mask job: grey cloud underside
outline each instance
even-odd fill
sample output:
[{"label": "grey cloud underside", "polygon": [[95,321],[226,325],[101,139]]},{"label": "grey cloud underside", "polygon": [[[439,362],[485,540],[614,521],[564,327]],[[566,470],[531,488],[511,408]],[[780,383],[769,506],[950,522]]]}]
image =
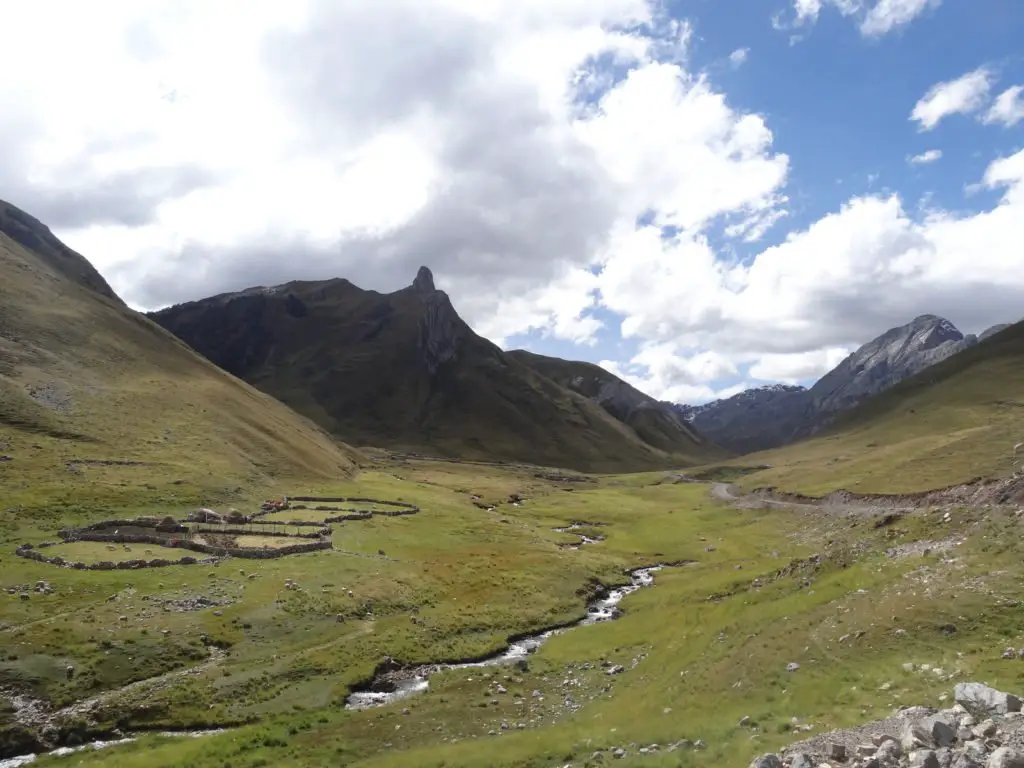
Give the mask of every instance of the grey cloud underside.
[{"label": "grey cloud underside", "polygon": [[6,198],[56,230],[76,229],[96,225],[142,226],[153,222],[159,205],[218,182],[218,178],[214,173],[197,165],[155,166],[99,176],[91,171],[93,159],[117,146],[122,149],[143,144],[149,137],[139,135],[123,137],[117,142],[95,141],[87,145],[79,156],[54,170],[52,184],[30,182],[31,173],[26,160],[30,143],[41,131],[30,118],[0,126],[0,146],[5,147],[0,159],[0,186]]},{"label": "grey cloud underside", "polygon": [[214,174],[195,166],[185,166],[174,168],[149,168],[107,176],[101,180],[84,182],[80,185],[57,189],[35,188],[23,190],[18,196],[19,203],[56,229],[74,229],[97,225],[143,226],[152,222],[160,205],[214,183]]},{"label": "grey cloud underside", "polygon": [[436,154],[444,187],[409,222],[381,236],[346,236],[331,246],[313,246],[289,235],[214,252],[197,244],[144,271],[127,265],[115,279],[134,303],[155,307],[251,286],[343,276],[368,287],[389,290],[405,285],[421,263],[429,264],[438,275],[473,290],[510,295],[518,288],[554,277],[568,264],[587,264],[606,237],[617,215],[618,191],[592,153],[539,106],[535,92],[493,70],[489,62],[491,30],[459,17],[428,14],[415,4],[360,5],[358,9],[325,1],[303,31],[293,35],[277,34],[267,43],[267,58],[297,125],[310,126],[308,140],[337,155],[357,145],[351,144],[412,119],[425,121],[437,137]]}]

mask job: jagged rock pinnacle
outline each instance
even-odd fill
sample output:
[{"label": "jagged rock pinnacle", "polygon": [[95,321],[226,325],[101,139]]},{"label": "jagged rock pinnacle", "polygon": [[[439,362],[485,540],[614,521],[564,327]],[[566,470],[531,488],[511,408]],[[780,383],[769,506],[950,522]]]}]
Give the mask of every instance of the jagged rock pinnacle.
[{"label": "jagged rock pinnacle", "polygon": [[413,286],[417,292],[422,294],[435,292],[435,288],[432,274],[429,268],[425,266],[421,266],[413,283]]}]

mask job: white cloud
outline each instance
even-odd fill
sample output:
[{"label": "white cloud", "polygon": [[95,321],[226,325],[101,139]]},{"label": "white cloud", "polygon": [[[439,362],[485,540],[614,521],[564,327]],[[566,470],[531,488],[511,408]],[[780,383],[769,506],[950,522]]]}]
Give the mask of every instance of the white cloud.
[{"label": "white cloud", "polygon": [[1006,127],[1012,127],[1024,119],[1024,86],[1019,85],[1008,88],[997,96],[989,109],[981,119],[985,124],[1001,124]]},{"label": "white cloud", "polygon": [[[286,9],[270,0],[213,4],[159,0],[109,3],[83,12],[79,3],[54,1],[22,6],[4,19],[22,32],[0,51],[0,97],[23,130],[6,141],[0,180],[12,196],[93,259],[128,301],[147,308],[259,284],[343,275],[368,288],[393,289],[408,283],[421,263],[429,264],[469,321],[497,340],[531,330],[586,344],[601,324],[592,317],[594,272],[611,234],[652,210],[656,224],[696,232],[728,216],[738,237],[755,238],[783,214],[788,157],[771,152],[772,135],[761,117],[734,109],[706,76],[687,67],[688,22],[666,19],[658,3],[641,0],[387,0],[367,4],[306,0]],[[49,34],[56,5],[70,14],[54,39],[74,68],[38,56],[30,41]],[[630,71],[620,83],[593,63],[603,57]],[[82,198],[104,210],[83,211]],[[117,181],[116,194],[99,195]]]},{"label": "white cloud", "polygon": [[[981,185],[1003,193],[993,208],[970,214],[956,214],[933,208],[913,219],[896,195],[859,197],[745,263],[723,263],[700,235],[663,240],[651,226],[618,233],[599,279],[601,304],[623,316],[622,335],[643,340],[649,348],[667,350],[683,358],[700,350],[712,350],[733,364],[751,363],[751,375],[768,380],[811,378],[839,360],[842,350],[849,350],[919,314],[940,313],[968,332],[1018,318],[1024,290],[1024,273],[1020,269],[1019,241],[1024,234],[1024,155],[1024,150],[991,163]],[[680,363],[662,358],[631,372],[661,391],[671,391],[674,382],[692,383],[689,374],[675,373]]]},{"label": "white cloud", "polygon": [[[745,382],[717,389],[709,384],[696,380],[690,376],[687,367],[694,360],[686,358],[677,358],[667,357],[664,366],[655,365],[649,369],[641,363],[633,361],[623,364],[609,360],[600,361],[599,365],[650,396],[660,400],[679,403],[697,404],[734,395],[751,385]],[[707,363],[696,362],[697,367]],[[654,364],[655,361],[648,358],[649,363]],[[677,375],[681,371],[683,375]]]},{"label": "white cloud", "polygon": [[795,23],[799,25],[806,22],[812,23],[816,22],[821,11],[822,5],[822,0],[794,0],[794,9],[796,16]]},{"label": "white cloud", "polygon": [[746,62],[749,56],[749,48],[740,48],[733,51],[729,56],[729,62],[733,68],[738,68]]},{"label": "white cloud", "polygon": [[938,83],[932,86],[913,108],[910,119],[919,123],[919,130],[925,131],[932,130],[943,118],[956,114],[969,114],[980,110],[987,102],[994,77],[993,73],[986,67],[981,67],[953,80]]},{"label": "white cloud", "polygon": [[756,380],[794,384],[809,380],[815,380],[834,368],[850,354],[851,350],[843,347],[827,347],[806,352],[761,355],[749,370],[749,375]]},{"label": "white cloud", "polygon": [[868,12],[860,27],[862,34],[871,37],[884,35],[898,27],[908,24],[930,7],[937,7],[941,0],[879,0]]},{"label": "white cloud", "polygon": [[943,151],[936,149],[931,149],[920,154],[908,157],[908,161],[912,164],[929,164],[938,161],[943,155]]}]

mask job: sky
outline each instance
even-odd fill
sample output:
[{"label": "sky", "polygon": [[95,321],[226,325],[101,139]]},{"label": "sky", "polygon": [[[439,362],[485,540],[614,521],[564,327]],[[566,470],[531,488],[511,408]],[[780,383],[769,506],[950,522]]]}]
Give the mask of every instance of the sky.
[{"label": "sky", "polygon": [[659,399],[695,404],[767,383],[810,383],[871,337],[924,313],[941,314],[967,333],[1024,317],[1024,4],[1015,0],[327,0],[133,0],[4,2],[0,77],[0,196],[37,217],[96,266],[128,304],[146,310],[258,285],[340,277],[381,292],[405,287],[425,264],[473,329],[501,345],[599,363]]}]

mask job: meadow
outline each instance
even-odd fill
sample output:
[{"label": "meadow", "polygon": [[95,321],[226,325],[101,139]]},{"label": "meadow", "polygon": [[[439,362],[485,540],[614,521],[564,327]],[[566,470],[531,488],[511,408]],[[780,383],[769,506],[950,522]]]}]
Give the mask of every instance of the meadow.
[{"label": "meadow", "polygon": [[[118,729],[142,735],[134,744],[38,761],[39,765],[169,766],[348,765],[373,766],[547,766],[599,764],[617,746],[627,753],[616,765],[744,765],[752,756],[821,730],[884,716],[899,704],[934,703],[962,676],[1013,689],[1023,687],[1024,665],[999,658],[1002,647],[1024,643],[1015,608],[1021,599],[1019,525],[1011,510],[955,510],[948,520],[924,508],[881,526],[879,513],[870,509],[738,508],[713,500],[707,483],[673,483],[669,473],[607,476],[579,485],[543,480],[527,469],[427,461],[384,463],[349,480],[301,489],[312,495],[348,495],[415,502],[420,514],[335,524],[334,550],[267,560],[109,572],[77,572],[5,556],[0,561],[3,587],[47,581],[53,594],[7,595],[0,641],[0,679],[60,707],[97,698],[86,722],[73,722],[85,739]],[[474,658],[502,648],[509,636],[579,619],[598,584],[626,583],[625,569],[655,563],[680,563],[656,573],[655,585],[627,597],[617,621],[571,629],[550,639],[522,668],[459,669],[434,676],[426,693],[383,707],[358,712],[344,709],[345,696],[388,657],[405,664]],[[576,538],[553,530],[579,520],[606,539],[574,550],[558,547]],[[225,733],[191,739],[145,732],[217,727]],[[10,537],[53,538],[26,517]],[[904,670],[908,662],[940,668],[942,675]],[[235,508],[254,508],[260,499],[231,499]],[[474,496],[496,507],[491,512],[474,505]],[[8,711],[8,741],[16,734]]]}]

